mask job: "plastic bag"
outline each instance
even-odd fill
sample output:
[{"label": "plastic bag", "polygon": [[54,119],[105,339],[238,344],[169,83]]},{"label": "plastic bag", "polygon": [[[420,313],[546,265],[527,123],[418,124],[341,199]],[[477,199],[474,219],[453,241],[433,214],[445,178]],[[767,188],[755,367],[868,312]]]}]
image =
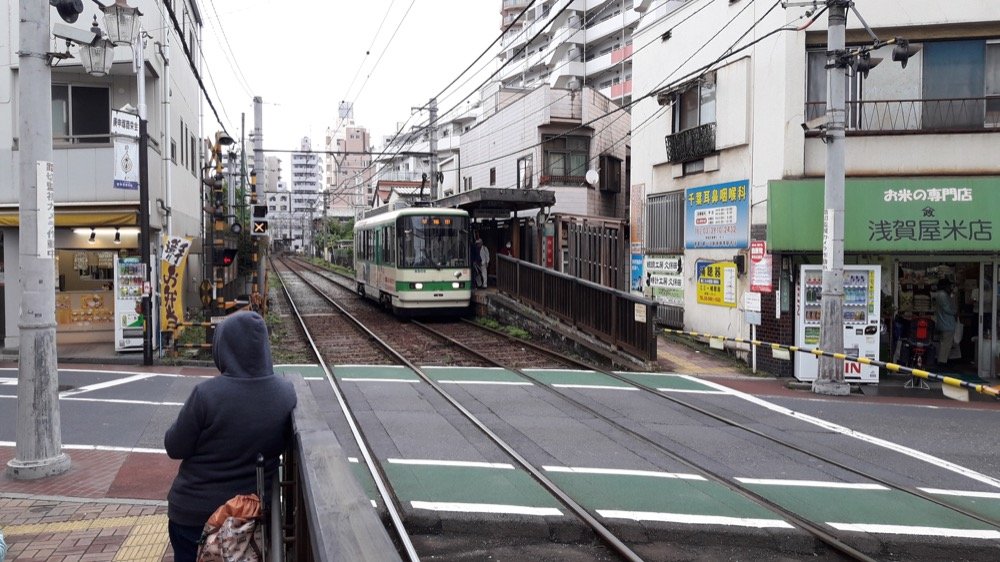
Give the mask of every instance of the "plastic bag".
[{"label": "plastic bag", "polygon": [[199,545],[197,562],[262,562],[263,528],[260,524],[261,510],[260,499],[254,494],[238,495],[216,510],[205,525]]},{"label": "plastic bag", "polygon": [[961,323],[956,323],[954,331],[953,341],[956,346],[961,343],[964,333],[964,325]]}]

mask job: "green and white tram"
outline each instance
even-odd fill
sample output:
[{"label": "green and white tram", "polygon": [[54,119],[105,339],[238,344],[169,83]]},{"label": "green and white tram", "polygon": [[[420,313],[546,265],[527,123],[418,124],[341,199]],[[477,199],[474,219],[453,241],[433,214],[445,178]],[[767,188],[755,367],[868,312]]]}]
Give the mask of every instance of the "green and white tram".
[{"label": "green and white tram", "polygon": [[354,228],[355,273],[358,293],[377,300],[400,315],[458,314],[465,313],[469,308],[473,283],[470,267],[469,218],[467,211],[449,208],[414,207],[386,213],[358,221]]}]

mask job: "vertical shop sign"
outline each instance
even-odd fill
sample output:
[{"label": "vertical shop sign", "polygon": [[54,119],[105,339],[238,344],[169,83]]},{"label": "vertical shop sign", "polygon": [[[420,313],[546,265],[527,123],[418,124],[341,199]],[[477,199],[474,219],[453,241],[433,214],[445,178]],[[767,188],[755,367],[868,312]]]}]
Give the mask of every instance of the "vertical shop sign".
[{"label": "vertical shop sign", "polygon": [[766,241],[752,240],[750,247],[750,273],[751,291],[756,292],[765,292],[769,293],[773,291],[772,276],[772,256],[766,252]]},{"label": "vertical shop sign", "polygon": [[721,249],[729,248],[743,249],[749,246],[750,206],[749,180],[685,189],[685,248],[690,249],[716,248]]},{"label": "vertical shop sign", "polygon": [[54,166],[53,162],[36,161],[36,202],[38,213],[36,219],[37,234],[36,247],[38,259],[53,259],[55,254],[54,243],[55,218],[54,203],[54,186],[53,182]]},{"label": "vertical shop sign", "polygon": [[645,183],[632,185],[630,196],[630,232],[631,266],[631,292],[642,294],[644,289],[642,281],[645,275],[643,267],[645,211]]},{"label": "vertical shop sign", "polygon": [[138,115],[116,110],[112,110],[111,132],[114,137],[114,174],[113,187],[117,189],[139,190],[138,150],[139,126],[139,119]]},{"label": "vertical shop sign", "polygon": [[706,260],[697,260],[696,265],[697,302],[701,304],[733,308],[737,307],[736,291],[737,269],[735,262],[714,262]]},{"label": "vertical shop sign", "polygon": [[658,303],[669,306],[684,307],[684,286],[682,274],[682,266],[683,260],[682,256],[669,256],[651,255],[646,257],[645,269],[648,274],[650,293],[650,298]]},{"label": "vertical shop sign", "polygon": [[183,297],[185,273],[188,252],[192,244],[192,239],[174,236],[169,237],[163,236],[163,249],[161,257],[160,280],[160,291],[162,296],[160,312],[160,325],[168,328],[174,326],[183,321],[184,315]]}]

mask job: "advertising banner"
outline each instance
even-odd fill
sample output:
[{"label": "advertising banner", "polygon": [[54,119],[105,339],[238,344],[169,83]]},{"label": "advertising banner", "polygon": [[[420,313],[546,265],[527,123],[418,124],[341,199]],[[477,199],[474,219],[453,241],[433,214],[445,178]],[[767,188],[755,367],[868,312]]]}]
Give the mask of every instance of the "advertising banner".
[{"label": "advertising banner", "polygon": [[758,240],[752,240],[750,248],[750,290],[754,292],[765,293],[769,293],[773,291],[772,273],[772,255],[767,253],[766,242]]},{"label": "advertising banner", "polygon": [[163,249],[161,257],[160,280],[161,305],[160,310],[160,325],[167,329],[184,320],[184,305],[183,298],[185,273],[188,253],[193,239],[174,236],[172,237],[163,236]]},{"label": "advertising banner", "polygon": [[670,306],[684,307],[684,284],[682,274],[682,266],[683,260],[682,256],[651,255],[646,257],[645,268],[649,275],[650,291],[650,298],[658,303]]},{"label": "advertising banner", "polygon": [[116,138],[114,142],[114,156],[115,160],[114,173],[114,181],[113,185],[115,189],[138,190],[139,186],[138,145],[136,141],[125,138]]},{"label": "advertising banner", "polygon": [[696,266],[697,303],[702,304],[733,308],[737,306],[736,288],[737,274],[737,265],[733,262],[715,262],[707,260],[697,260]]},{"label": "advertising banner", "polygon": [[690,249],[743,249],[749,246],[750,214],[750,193],[748,180],[685,189],[685,248]]}]

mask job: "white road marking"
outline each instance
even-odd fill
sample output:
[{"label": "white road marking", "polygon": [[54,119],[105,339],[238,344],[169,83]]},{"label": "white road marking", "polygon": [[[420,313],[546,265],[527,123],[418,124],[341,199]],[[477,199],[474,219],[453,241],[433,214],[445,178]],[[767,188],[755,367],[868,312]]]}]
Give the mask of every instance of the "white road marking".
[{"label": "white road marking", "polygon": [[[181,402],[162,402],[135,400],[119,399],[110,399],[78,397],[70,396],[71,397],[60,396],[60,401],[74,401],[100,403],[119,404],[144,405],[180,407],[184,404]],[[0,395],[0,398],[5,398],[16,399],[17,395]]]},{"label": "white road marking", "polygon": [[623,386],[603,385],[573,384],[563,384],[554,384],[550,385],[555,388],[593,389],[604,390],[613,390],[636,391],[640,390],[636,387]]},{"label": "white road marking", "polygon": [[334,365],[333,367],[334,369],[341,368],[364,368],[369,369],[376,368],[380,370],[404,370],[409,371],[409,367],[394,365],[375,365],[375,366],[367,364],[343,364],[339,365]]},{"label": "white road marking", "polygon": [[465,369],[465,370],[472,369],[476,371],[506,371],[506,369],[499,367],[477,367],[455,366],[449,366],[443,365],[441,366],[422,366],[422,368],[427,369],[454,370]]},{"label": "white road marking", "polygon": [[877,524],[860,524],[830,522],[826,523],[838,530],[870,533],[929,536],[957,538],[1000,539],[1000,531],[992,530],[960,529],[918,526],[912,526]]},{"label": "white road marking", "polygon": [[709,380],[700,379],[689,375],[684,375],[684,377],[701,384],[728,391],[732,395],[775,412],[809,423],[836,433],[851,437],[902,454],[1000,489],[1000,480],[923,452],[896,443],[859,432],[849,428],[792,410],[740,391],[734,390]]},{"label": "white road marking", "polygon": [[745,484],[751,484],[800,487],[809,487],[837,489],[874,490],[889,490],[889,488],[880,484],[866,483],[855,483],[801,480],[771,479],[747,478],[736,477],[736,480]]},{"label": "white road marking", "polygon": [[709,390],[687,389],[665,388],[657,388],[656,390],[661,392],[676,393],[704,394],[723,395],[727,395],[731,393],[717,390]]},{"label": "white road marking", "polygon": [[[132,453],[161,454],[166,456],[166,451],[162,449],[131,447],[124,447],[100,445],[63,444],[61,448],[67,450],[102,451]],[[5,447],[16,447],[16,443],[9,441],[0,441],[0,446]]]},{"label": "white road marking", "polygon": [[386,461],[392,464],[413,465],[434,466],[465,467],[503,469],[514,469],[513,465],[506,463],[494,463],[470,461],[456,461],[429,459],[408,459],[388,458]]},{"label": "white road marking", "polygon": [[533,386],[533,384],[529,382],[515,381],[493,381],[471,380],[437,380],[438,384],[451,384],[474,385],[492,385],[515,386]]},{"label": "white road marking", "polygon": [[420,379],[403,379],[381,378],[341,378],[340,380],[344,382],[380,382],[403,383],[416,383],[418,384],[422,382]]},{"label": "white road marking", "polygon": [[549,472],[583,474],[596,474],[630,476],[638,476],[662,478],[692,480],[698,480],[702,481],[707,480],[703,477],[695,474],[623,469],[590,468],[580,467],[542,466],[544,470]]},{"label": "white road marking", "polygon": [[359,463],[359,459],[356,457],[348,457],[348,462],[351,463]]},{"label": "white road marking", "polygon": [[776,519],[765,519],[730,517],[672,513],[627,511],[617,510],[604,510],[598,509],[597,513],[608,519],[626,519],[638,521],[650,521],[680,523],[698,525],[718,525],[759,528],[774,528],[793,529],[794,527],[785,521]]},{"label": "white road marking", "polygon": [[0,386],[8,385],[9,386],[15,386],[19,383],[17,378],[9,378],[3,377],[5,378],[0,378]]},{"label": "white road marking", "polygon": [[636,372],[616,371],[615,373],[622,376],[637,375],[647,376],[654,377],[681,377],[681,375],[677,373],[659,372]]},{"label": "white road marking", "polygon": [[[97,374],[120,375],[146,375],[154,377],[181,378],[213,378],[219,375],[188,375],[173,373],[147,373],[131,371],[105,370],[100,370],[78,369],[75,368],[71,369],[58,369],[60,373],[76,373]],[[12,371],[17,372],[19,368],[4,367],[0,367],[0,371]]]},{"label": "white road marking", "polygon": [[595,371],[579,369],[551,369],[531,368],[521,370],[524,372],[553,373],[563,373],[586,374],[595,374]]},{"label": "white road marking", "polygon": [[514,514],[521,515],[552,516],[563,516],[562,512],[555,508],[541,508],[525,506],[451,502],[439,502],[411,501],[411,506],[415,509],[421,509],[437,511],[472,513]]},{"label": "white road marking", "polygon": [[149,374],[138,374],[126,378],[116,379],[82,387],[72,390],[59,393],[61,397],[68,397],[87,392],[109,388],[126,384],[150,378],[155,375]]},{"label": "white road marking", "polygon": [[984,498],[991,499],[1000,499],[1000,493],[992,492],[983,492],[969,491],[953,490],[929,488],[917,488],[929,494],[968,497]]}]

